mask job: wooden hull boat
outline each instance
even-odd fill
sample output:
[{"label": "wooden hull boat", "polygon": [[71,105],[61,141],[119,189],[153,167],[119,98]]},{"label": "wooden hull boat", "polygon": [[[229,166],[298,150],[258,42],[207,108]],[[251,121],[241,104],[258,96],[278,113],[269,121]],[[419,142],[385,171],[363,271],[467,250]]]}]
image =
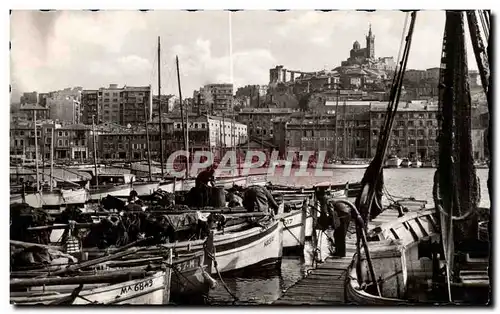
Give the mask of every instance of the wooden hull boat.
[{"label": "wooden hull boat", "polygon": [[144,196],[148,196],[152,194],[158,189],[160,185],[160,181],[154,181],[140,182],[135,181],[137,182],[133,182],[132,189],[136,191],[137,192],[139,197]]},{"label": "wooden hull boat", "polygon": [[324,169],[366,169],[369,165],[369,163],[351,163],[348,162],[344,163],[325,163],[323,166]]},{"label": "wooden hull boat", "polygon": [[[50,192],[43,191],[39,193],[31,193],[25,194],[25,203],[35,208],[41,208],[45,206],[62,206],[72,204],[84,204],[89,200],[91,196],[88,190],[81,188],[83,189],[67,190],[62,189]],[[22,195],[12,195],[10,199],[10,204],[19,203],[23,203]]]},{"label": "wooden hull boat", "polygon": [[[125,281],[113,284],[105,284],[89,289],[84,289],[72,300],[71,304],[75,305],[98,304],[115,304],[156,305],[168,303],[170,284],[170,270],[165,271],[157,271],[143,278]],[[29,292],[11,292],[10,302],[17,305],[34,305],[41,304],[48,305],[61,299],[71,296],[71,291],[75,289],[75,284],[72,286],[64,285],[50,286],[46,285],[39,289],[30,288]],[[13,279],[11,282],[19,284],[19,280]],[[78,277],[70,278],[78,281]],[[86,277],[94,277],[98,278],[99,275]],[[30,280],[36,284],[37,280]],[[40,282],[46,282],[41,279]]]},{"label": "wooden hull boat", "polygon": [[403,159],[400,165],[401,168],[408,168],[412,167],[412,163],[413,164],[410,160],[406,159]]},{"label": "wooden hull boat", "polygon": [[390,168],[398,168],[400,167],[402,163],[402,159],[401,159],[397,157],[391,157],[393,158],[388,158],[385,164],[385,167]]},{"label": "wooden hull boat", "polygon": [[[215,249],[215,257],[218,267],[209,267],[209,274],[216,274],[217,270],[221,273],[233,271],[256,265],[267,265],[280,263],[282,256],[282,245],[283,229],[280,221],[273,221],[269,226],[263,227],[256,227],[241,231],[222,234],[217,234],[214,236],[213,245]],[[178,242],[168,245],[176,248],[176,251],[181,252],[198,251],[203,250],[204,240]]]},{"label": "wooden hull boat", "polygon": [[416,168],[421,168],[423,164],[420,160],[415,160],[417,161],[413,161],[411,165],[411,167]]},{"label": "wooden hull boat", "polygon": [[[353,304],[372,305],[397,305],[423,303],[434,304],[439,301],[434,293],[421,294],[428,290],[427,284],[432,278],[432,262],[430,258],[418,258],[426,255],[419,251],[419,246],[422,241],[439,241],[438,226],[435,217],[435,209],[407,213],[402,217],[394,219],[385,212],[374,220],[369,236],[378,240],[369,243],[371,257],[376,276],[382,278],[381,291],[381,297],[373,290],[361,288],[371,279],[368,272],[366,259],[362,250],[361,267],[361,273],[356,272],[358,261],[355,257],[352,264],[348,271],[348,279],[346,283],[346,301]],[[477,271],[469,284],[465,279],[463,285],[470,284],[472,289],[477,288],[479,282],[488,276]],[[438,267],[443,267],[445,261],[440,261]],[[414,296],[410,299],[406,296]]]},{"label": "wooden hull boat", "polygon": [[[223,177],[217,178],[216,183],[217,187],[231,188],[235,185],[242,186],[258,185],[263,186],[267,183],[266,175],[251,175],[247,176]],[[166,192],[172,193],[175,191],[188,191],[194,187],[195,187],[195,178],[183,179],[179,179],[169,178],[167,182],[161,183],[158,188]]]},{"label": "wooden hull boat", "polygon": [[131,190],[132,192],[132,188],[130,184],[120,184],[122,185],[117,185],[103,186],[95,188],[91,188],[90,192],[91,196],[90,195],[91,200],[100,200],[104,198],[109,195],[117,197],[129,197]]},{"label": "wooden hull boat", "polygon": [[[283,226],[283,250],[291,250],[297,248],[303,247],[305,242],[306,236],[306,226],[310,226],[309,235],[307,236],[312,236],[312,216],[308,216],[308,211],[304,209],[298,209],[282,215],[281,221]],[[305,221],[309,220],[309,222]]]},{"label": "wooden hull boat", "polygon": [[[281,262],[283,237],[283,227],[279,221],[270,221],[265,226],[253,227],[249,228],[249,223],[244,223],[236,224],[230,227],[226,227],[224,233],[220,232],[215,232],[213,240],[213,246],[218,267],[207,267],[207,273],[212,274],[219,272],[228,272],[241,269],[258,264],[275,264]],[[183,241],[159,245],[163,248],[170,248],[174,249],[176,254],[183,256],[194,253],[201,252],[205,252],[206,243],[206,239],[201,240]],[[96,252],[101,254],[99,250],[93,249],[88,249],[87,252]],[[205,259],[205,264],[209,265],[214,264]]]}]

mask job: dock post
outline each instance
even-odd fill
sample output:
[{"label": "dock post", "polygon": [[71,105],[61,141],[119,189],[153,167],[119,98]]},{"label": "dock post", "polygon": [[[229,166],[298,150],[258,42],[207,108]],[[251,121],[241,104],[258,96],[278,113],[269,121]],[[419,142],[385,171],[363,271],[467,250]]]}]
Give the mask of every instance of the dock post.
[{"label": "dock post", "polygon": [[303,247],[305,244],[305,233],[307,216],[307,212],[309,203],[307,197],[303,202],[301,220],[301,225],[299,241],[300,239],[300,245]]},{"label": "dock post", "polygon": [[176,181],[177,181],[175,176],[174,175],[173,188],[173,193],[175,193],[176,189]]},{"label": "dock post", "polygon": [[212,274],[212,268],[214,261],[215,257],[214,242],[214,236],[215,230],[211,229],[205,243],[205,263],[207,266],[207,270],[208,274]]},{"label": "dock post", "polygon": [[171,247],[169,250],[167,261],[167,266],[165,270],[164,284],[163,303],[164,304],[169,304],[170,300],[171,283],[172,265],[173,254],[173,250]]}]

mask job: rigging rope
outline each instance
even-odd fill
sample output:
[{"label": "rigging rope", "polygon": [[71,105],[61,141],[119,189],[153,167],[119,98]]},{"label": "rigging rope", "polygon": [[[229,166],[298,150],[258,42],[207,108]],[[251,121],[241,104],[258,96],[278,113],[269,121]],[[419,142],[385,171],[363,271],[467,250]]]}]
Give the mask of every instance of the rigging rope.
[{"label": "rigging rope", "polygon": [[[360,210],[366,228],[369,219],[376,216],[383,210],[379,205],[375,211],[372,207],[375,195],[380,206],[383,190],[383,162],[386,153],[400,98],[404,74],[406,69],[413,33],[417,12],[411,12],[411,20],[405,46],[401,60],[400,65],[394,75],[385,122],[381,127],[381,132],[375,156],[366,171],[361,182],[364,187],[361,194],[356,199],[356,205]],[[406,31],[406,23],[404,28]]]}]

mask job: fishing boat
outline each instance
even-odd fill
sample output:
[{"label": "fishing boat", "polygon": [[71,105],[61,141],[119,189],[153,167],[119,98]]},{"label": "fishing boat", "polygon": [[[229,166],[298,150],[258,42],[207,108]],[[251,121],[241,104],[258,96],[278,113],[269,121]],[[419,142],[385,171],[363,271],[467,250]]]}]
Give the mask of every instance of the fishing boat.
[{"label": "fishing boat", "polygon": [[416,160],[412,161],[411,167],[416,168],[421,168],[423,164],[419,159],[414,159]]},{"label": "fishing boat", "polygon": [[369,163],[363,161],[351,160],[343,160],[339,162],[333,162],[325,163],[324,165],[324,169],[364,169],[368,167]]},{"label": "fishing boat", "polygon": [[139,197],[143,196],[147,196],[153,194],[160,186],[160,181],[146,180],[142,181],[138,181],[134,180],[133,182],[132,180],[132,189],[136,191],[137,192]]},{"label": "fishing boat", "polygon": [[382,279],[380,286],[381,296],[378,295],[374,286],[368,289],[362,287],[369,283],[371,278],[366,270],[368,262],[365,253],[359,258],[354,258],[352,266],[348,270],[348,279],[346,285],[346,301],[356,304],[371,305],[388,305],[407,304],[412,301],[403,296],[414,295],[416,291],[409,291],[410,287],[416,290],[426,289],[427,281],[431,279],[433,266],[431,260],[419,260],[419,243],[426,241],[435,241],[439,239],[439,229],[434,210],[426,210],[407,213],[402,218],[393,219],[395,210],[388,209],[376,219],[383,224],[378,225],[372,224],[368,235],[371,240],[368,244],[372,266],[376,275]]},{"label": "fishing boat", "polygon": [[[307,210],[307,202],[303,202],[305,203],[305,207],[300,209],[294,210],[288,213],[285,213],[279,217],[277,217],[281,220],[283,227],[283,248],[285,251],[299,248],[303,248],[305,243],[307,230],[306,231],[306,226],[309,226],[309,238],[312,234],[312,217],[311,212]],[[305,221],[310,220],[307,222]]]},{"label": "fishing boat", "polygon": [[[464,14],[466,15],[483,87],[487,95],[488,105],[491,111],[491,79],[489,68],[491,41],[488,46],[488,57],[484,48],[477,16],[482,19],[484,32],[488,32],[490,15],[485,11],[446,11],[446,18],[440,77],[440,114],[442,118],[439,137],[439,165],[434,177],[433,194],[435,209],[405,212],[398,211],[396,220],[386,210],[368,224],[369,236],[359,237],[365,248],[363,254],[357,254],[347,276],[346,293],[348,303],[369,305],[389,305],[434,304],[445,303],[471,305],[486,305],[491,302],[490,261],[491,233],[491,209],[479,207],[480,198],[478,178],[474,169],[470,126],[472,109],[467,72]],[[417,13],[413,11],[406,45],[409,50]],[[405,52],[400,72],[404,73],[408,56]],[[489,183],[488,188],[491,200],[492,191]],[[400,73],[398,83],[403,81]],[[352,247],[359,253],[360,248]]]},{"label": "fishing boat", "polygon": [[11,194],[10,201],[11,204],[20,203],[26,203],[30,206],[35,208],[52,207],[60,207],[73,204],[85,204],[90,198],[90,194],[88,190],[84,188],[75,188],[73,189],[54,189],[51,191],[42,190],[38,192],[26,193],[24,195],[20,194]]},{"label": "fishing boat", "polygon": [[[255,227],[245,230],[222,234],[215,234],[213,242],[215,259],[217,263],[217,267],[209,267],[209,274],[229,272],[246,268],[252,266],[265,266],[280,265],[282,256],[283,227],[279,221],[275,221],[264,227]],[[186,253],[192,251],[203,250],[204,240],[178,242],[169,246],[175,247],[176,251]]]},{"label": "fishing boat", "polygon": [[403,158],[401,164],[399,165],[403,168],[410,168],[412,166],[412,162],[407,158]]},{"label": "fishing boat", "polygon": [[129,173],[129,171],[122,169],[118,169],[114,170],[110,169],[105,169],[98,174],[98,180],[99,184],[96,186],[91,186],[90,188],[91,200],[100,200],[104,198],[108,195],[119,197],[128,197],[133,188],[132,187],[133,181],[135,176]]},{"label": "fishing boat", "polygon": [[398,168],[400,167],[402,163],[402,159],[399,158],[395,155],[389,155],[386,161],[386,162],[385,166],[388,168]]},{"label": "fishing boat", "polygon": [[[163,271],[142,272],[142,278],[132,271],[103,272],[87,276],[55,277],[20,279],[11,279],[11,295],[10,302],[16,305],[49,305],[61,302],[65,304],[80,305],[96,304],[105,305],[117,304],[140,305],[158,305],[168,303],[170,291],[170,270]],[[12,289],[26,287],[26,292],[16,292]],[[74,296],[72,292],[78,289],[78,285],[84,285]],[[106,284],[106,280],[112,282],[118,281],[118,283]],[[134,277],[138,279],[126,280],[122,279]],[[85,289],[86,284],[94,287]]]}]

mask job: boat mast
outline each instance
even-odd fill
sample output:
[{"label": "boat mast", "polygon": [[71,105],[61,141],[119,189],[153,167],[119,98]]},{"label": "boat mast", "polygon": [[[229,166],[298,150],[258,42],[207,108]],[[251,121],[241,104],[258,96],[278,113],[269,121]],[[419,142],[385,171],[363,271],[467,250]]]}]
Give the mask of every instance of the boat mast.
[{"label": "boat mast", "polygon": [[35,157],[36,177],[36,187],[38,193],[40,191],[39,176],[38,156],[38,148],[37,137],[36,118],[36,110],[33,110],[33,121],[34,125],[35,147]]},{"label": "boat mast", "polygon": [[347,129],[347,115],[346,110],[347,106],[346,101],[344,98],[343,115],[343,142],[343,159],[346,159],[347,157],[347,133],[346,135]]},{"label": "boat mast", "polygon": [[337,96],[335,110],[335,131],[334,150],[334,159],[337,159],[338,153],[338,106],[339,102],[340,90],[341,89],[337,88]]},{"label": "boat mast", "polygon": [[92,129],[93,141],[94,159],[95,180],[95,185],[98,186],[98,180],[97,161],[97,154],[96,143],[94,123],[94,115],[92,115]]},{"label": "boat mast", "polygon": [[[160,146],[160,161],[161,173],[162,179],[164,176],[164,152],[163,147],[162,124],[162,114],[161,91],[161,43],[160,36],[158,36],[158,47],[157,51],[158,63],[158,102],[159,124]],[[168,102],[167,104],[167,109],[168,107]]]},{"label": "boat mast", "polygon": [[53,181],[52,183],[53,177],[53,165],[54,159],[53,161],[54,145],[54,134],[55,122],[53,126],[51,129],[51,141],[50,160],[50,179],[49,177],[50,183],[50,190],[52,193],[53,189]]},{"label": "boat mast", "polygon": [[186,158],[186,178],[188,177],[189,173],[189,161],[190,153],[189,155],[188,134],[188,112],[186,112],[186,125],[184,125],[183,103],[182,98],[181,84],[180,80],[179,63],[178,56],[176,56],[176,63],[177,75],[179,94],[180,107],[181,113],[182,129],[184,141],[185,151],[186,151],[188,156]]},{"label": "boat mast", "polygon": [[148,129],[148,118],[146,104],[144,106],[145,124],[145,126],[147,146],[147,157],[148,163],[149,177],[149,181],[152,181],[151,165],[150,152],[149,132]]}]

